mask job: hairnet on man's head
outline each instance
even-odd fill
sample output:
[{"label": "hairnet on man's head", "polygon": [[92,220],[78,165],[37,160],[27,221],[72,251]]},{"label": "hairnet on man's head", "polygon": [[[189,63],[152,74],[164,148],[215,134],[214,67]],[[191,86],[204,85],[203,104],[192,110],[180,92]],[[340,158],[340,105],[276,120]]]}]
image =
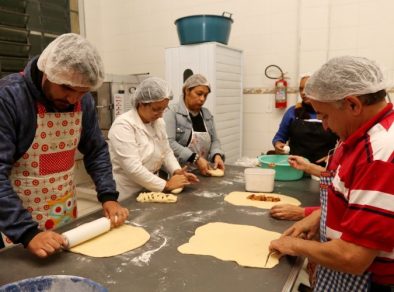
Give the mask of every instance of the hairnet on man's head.
[{"label": "hairnet on man's head", "polygon": [[199,74],[195,74],[193,75],[192,75],[184,82],[183,89],[187,89],[203,85],[203,86],[207,86],[209,90],[210,93],[211,89],[211,86],[207,79],[203,75]]},{"label": "hairnet on man's head", "polygon": [[96,89],[102,84],[104,77],[104,68],[102,60],[97,50],[93,45],[80,35],[72,33],[68,33],[59,36],[46,47],[40,56],[37,63],[39,70],[46,74],[49,81],[58,84],[64,84],[76,87],[88,87],[91,89]]},{"label": "hairnet on man's head", "polygon": [[140,103],[150,103],[167,99],[171,100],[173,98],[173,94],[167,82],[161,78],[155,77],[149,77],[141,82],[136,89],[136,90],[132,99],[132,103],[135,107]]},{"label": "hairnet on man's head", "polygon": [[358,96],[371,93],[374,93],[383,89],[386,89],[387,85],[382,72],[378,65],[373,61],[363,57],[345,56],[332,58],[309,78],[305,88],[305,93],[310,99],[325,102],[337,101],[343,99],[347,96]]}]

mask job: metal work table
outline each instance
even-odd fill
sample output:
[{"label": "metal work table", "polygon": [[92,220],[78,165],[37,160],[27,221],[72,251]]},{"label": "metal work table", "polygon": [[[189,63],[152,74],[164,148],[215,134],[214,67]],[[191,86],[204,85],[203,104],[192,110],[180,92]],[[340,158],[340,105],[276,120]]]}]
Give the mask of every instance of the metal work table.
[{"label": "metal work table", "polygon": [[[27,278],[42,275],[68,274],[89,278],[100,283],[112,291],[235,291],[289,291],[293,285],[303,261],[292,257],[283,257],[278,265],[271,269],[245,268],[234,262],[225,262],[209,256],[185,255],[179,253],[176,248],[190,239],[196,228],[207,223],[216,221],[238,224],[252,225],[273,231],[282,232],[293,222],[276,220],[269,216],[269,210],[231,205],[224,201],[224,196],[232,191],[245,191],[243,167],[227,166],[224,178],[200,177],[200,183],[189,186],[179,195],[177,204],[137,203],[135,197],[127,199],[122,204],[130,209],[130,222],[135,225],[144,227],[151,236],[150,240],[143,246],[127,253],[109,258],[93,258],[68,252],[62,252],[45,259],[39,259],[19,246],[0,252],[0,261],[2,268],[0,275],[0,285]],[[319,183],[308,178],[297,181],[276,182],[274,192],[285,194],[298,198],[305,206],[319,205]],[[64,231],[83,223],[91,221],[102,216],[102,210],[81,218],[58,231]]]}]

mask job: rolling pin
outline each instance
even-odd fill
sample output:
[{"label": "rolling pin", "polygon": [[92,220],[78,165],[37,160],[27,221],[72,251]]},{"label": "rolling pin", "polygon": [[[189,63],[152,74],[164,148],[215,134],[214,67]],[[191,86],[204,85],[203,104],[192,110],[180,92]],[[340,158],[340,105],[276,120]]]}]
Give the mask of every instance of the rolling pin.
[{"label": "rolling pin", "polygon": [[61,234],[65,239],[67,243],[66,249],[69,249],[79,244],[89,240],[102,234],[109,231],[111,227],[110,219],[103,217],[88,223],[83,224],[75,228],[65,232]]}]

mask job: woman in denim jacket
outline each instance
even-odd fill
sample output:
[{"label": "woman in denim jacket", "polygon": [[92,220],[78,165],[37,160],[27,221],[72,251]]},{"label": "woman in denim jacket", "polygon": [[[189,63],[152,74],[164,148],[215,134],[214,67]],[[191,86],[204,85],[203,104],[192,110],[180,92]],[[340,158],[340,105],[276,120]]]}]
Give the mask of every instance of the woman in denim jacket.
[{"label": "woman in denim jacket", "polygon": [[[224,153],[221,148],[221,145],[216,132],[213,116],[208,109],[203,107],[211,88],[210,84],[205,77],[199,74],[194,74],[187,79],[182,87],[183,95],[178,103],[170,105],[164,116],[169,143],[175,155],[181,164],[191,163],[195,165],[199,170],[201,174],[209,176],[209,170],[218,168],[224,171]],[[211,168],[210,162],[213,164]]]}]

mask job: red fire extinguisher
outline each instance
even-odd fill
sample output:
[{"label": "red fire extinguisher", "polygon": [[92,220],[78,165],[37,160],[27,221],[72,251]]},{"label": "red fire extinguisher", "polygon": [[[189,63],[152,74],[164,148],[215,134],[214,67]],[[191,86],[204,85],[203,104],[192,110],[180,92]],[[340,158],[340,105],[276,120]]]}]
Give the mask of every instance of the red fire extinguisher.
[{"label": "red fire extinguisher", "polygon": [[282,78],[275,82],[275,107],[278,108],[286,108],[287,106],[287,88],[288,84],[287,81]]},{"label": "red fire extinguisher", "polygon": [[[276,79],[275,84],[274,94],[275,96],[275,108],[277,108],[282,109],[287,107],[287,90],[288,84],[285,78],[284,74],[282,70],[279,66],[275,65],[270,65],[266,67],[265,72],[265,76],[268,78],[272,79]],[[276,77],[275,77],[270,74],[268,74],[268,70],[272,68],[275,68],[280,71],[280,78],[276,73]]]}]

